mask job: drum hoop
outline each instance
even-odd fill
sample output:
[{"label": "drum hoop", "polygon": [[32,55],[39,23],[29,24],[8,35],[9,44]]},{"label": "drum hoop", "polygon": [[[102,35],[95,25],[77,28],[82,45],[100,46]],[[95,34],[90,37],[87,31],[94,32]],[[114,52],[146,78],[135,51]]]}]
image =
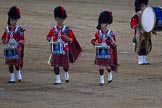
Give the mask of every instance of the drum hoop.
[{"label": "drum hoop", "polygon": [[63,42],[50,42],[50,44],[55,44],[59,43],[66,44]]},{"label": "drum hoop", "polygon": [[[149,31],[147,31],[143,30],[146,32],[151,32],[154,28],[156,24],[156,15],[152,8],[153,7],[146,7],[149,8],[150,8],[154,15],[154,20],[155,18],[153,28]],[[141,22],[142,24],[142,18],[143,14],[142,12],[141,18]],[[141,23],[142,28],[144,28],[143,25],[143,23],[142,25]],[[145,9],[146,9],[147,8],[145,8]],[[143,10],[143,12],[144,12],[144,11]]]},{"label": "drum hoop", "polygon": [[50,44],[56,44],[58,42],[50,42]]},{"label": "drum hoop", "polygon": [[94,46],[97,48],[102,48],[109,49],[111,47],[107,46],[103,46],[105,47],[101,46]]}]

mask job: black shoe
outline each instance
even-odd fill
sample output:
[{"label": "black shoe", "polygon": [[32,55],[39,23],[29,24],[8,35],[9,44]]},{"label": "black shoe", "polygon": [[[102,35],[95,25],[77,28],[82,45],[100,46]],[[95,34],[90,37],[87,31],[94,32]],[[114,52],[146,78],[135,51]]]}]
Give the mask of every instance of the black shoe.
[{"label": "black shoe", "polygon": [[17,81],[8,81],[8,83],[15,83]]},{"label": "black shoe", "polygon": [[65,80],[66,83],[69,83],[69,80]]},{"label": "black shoe", "polygon": [[137,65],[146,65],[143,63],[139,64]]},{"label": "black shoe", "polygon": [[110,83],[113,81],[111,80],[109,81],[107,82]]},{"label": "black shoe", "polygon": [[19,82],[23,81],[19,79],[18,82]]},{"label": "black shoe", "polygon": [[60,85],[62,83],[54,83],[54,85]]},{"label": "black shoe", "polygon": [[149,65],[151,63],[145,63],[142,65]]},{"label": "black shoe", "polygon": [[100,83],[100,86],[104,86],[104,83]]}]

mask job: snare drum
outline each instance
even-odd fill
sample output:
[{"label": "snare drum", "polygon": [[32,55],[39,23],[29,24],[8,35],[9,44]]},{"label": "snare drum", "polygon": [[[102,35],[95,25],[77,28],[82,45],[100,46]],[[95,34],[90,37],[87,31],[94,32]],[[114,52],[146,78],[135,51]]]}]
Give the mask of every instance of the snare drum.
[{"label": "snare drum", "polygon": [[161,31],[162,29],[162,8],[157,6],[158,7],[149,7],[145,8],[142,14],[141,19],[141,23],[142,27],[145,32],[157,31]]},{"label": "snare drum", "polygon": [[109,46],[105,47],[101,46],[96,46],[96,58],[110,58]]},{"label": "snare drum", "polygon": [[5,60],[14,59],[18,59],[18,55],[16,49],[17,48],[11,47],[5,47],[4,50],[4,54]]},{"label": "snare drum", "polygon": [[65,54],[64,45],[64,43],[62,42],[50,42],[51,52],[51,53],[56,54]]}]

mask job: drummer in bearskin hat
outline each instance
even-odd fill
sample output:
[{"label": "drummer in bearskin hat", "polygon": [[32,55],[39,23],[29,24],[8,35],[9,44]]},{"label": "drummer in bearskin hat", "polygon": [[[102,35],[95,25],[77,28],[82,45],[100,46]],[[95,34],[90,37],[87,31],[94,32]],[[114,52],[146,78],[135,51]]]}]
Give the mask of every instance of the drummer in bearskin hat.
[{"label": "drummer in bearskin hat", "polygon": [[101,12],[98,19],[97,32],[96,32],[94,37],[91,40],[91,44],[95,46],[96,46],[96,53],[95,64],[99,66],[99,73],[100,75],[99,80],[100,86],[103,86],[104,84],[104,68],[105,66],[108,73],[107,79],[108,83],[111,83],[112,81],[112,73],[113,71],[117,71],[117,65],[118,67],[117,58],[117,46],[116,42],[115,33],[110,29],[108,29],[108,27],[113,21],[113,19],[112,12],[108,11],[104,11],[102,12]]},{"label": "drummer in bearskin hat", "polygon": [[[55,77],[55,79],[54,84],[56,85],[61,84],[60,72],[60,68],[58,67],[63,67],[64,73],[64,78],[66,83],[68,83],[70,79],[69,70],[69,63],[73,63],[76,61],[80,54],[82,50],[82,49],[79,44],[74,35],[72,29],[64,24],[64,20],[67,18],[67,14],[65,9],[63,6],[59,6],[54,9],[54,18],[56,22],[56,26],[52,26],[49,32],[46,37],[46,39],[49,43],[50,42],[52,49],[51,53],[52,53],[49,58],[49,64],[54,67]],[[58,46],[60,47],[57,47]]]},{"label": "drummer in bearskin hat", "polygon": [[[22,69],[23,65],[24,46],[24,33],[25,29],[20,26],[17,25],[18,18],[19,20],[20,18],[20,9],[16,6],[14,6],[10,8],[8,12],[8,23],[7,21],[8,26],[6,27],[5,27],[3,35],[2,35],[1,39],[3,42],[5,46],[4,52],[6,55],[4,56],[9,56],[9,53],[11,48],[15,50],[15,55],[16,53],[17,58],[13,58],[7,59],[9,58],[5,57],[5,64],[7,64],[10,72],[10,78],[9,83],[15,83],[16,81],[15,77],[14,68],[15,66],[16,72],[16,77],[19,82],[21,82],[22,78],[21,72],[20,70]],[[10,56],[13,57],[15,56]]]},{"label": "drummer in bearskin hat", "polygon": [[[145,32],[142,27],[141,22],[141,16],[143,11],[147,6],[149,2],[148,0],[135,0],[134,4],[135,8],[135,12],[136,12],[133,16],[130,23],[131,28],[135,30],[134,32],[134,36],[133,41],[135,44],[135,51],[138,55],[138,64],[141,65],[145,65],[149,64],[149,63],[146,58],[149,53],[151,52],[152,46],[151,36],[151,32]],[[153,31],[152,33],[156,35],[157,34]]]}]

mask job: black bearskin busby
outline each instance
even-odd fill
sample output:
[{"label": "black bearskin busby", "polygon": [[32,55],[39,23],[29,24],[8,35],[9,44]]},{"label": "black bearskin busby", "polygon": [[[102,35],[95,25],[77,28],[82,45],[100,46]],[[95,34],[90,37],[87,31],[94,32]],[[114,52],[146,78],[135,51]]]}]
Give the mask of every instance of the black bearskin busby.
[{"label": "black bearskin busby", "polygon": [[55,20],[57,18],[63,19],[63,20],[67,18],[67,16],[65,8],[63,6],[59,6],[55,8],[54,11],[54,16]]},{"label": "black bearskin busby", "polygon": [[7,24],[10,25],[10,19],[12,19],[16,20],[20,19],[21,15],[20,17],[20,9],[18,7],[14,6],[13,6],[9,9],[8,14],[8,20]]},{"label": "black bearskin busby", "polygon": [[101,23],[105,23],[110,24],[114,21],[113,20],[112,12],[106,11],[104,11],[100,13],[98,20],[98,24],[96,28],[99,30],[100,28],[101,30]]},{"label": "black bearskin busby", "polygon": [[135,8],[135,12],[141,11],[140,10],[140,6],[143,4],[148,5],[149,1],[150,0],[135,0],[134,4]]}]

